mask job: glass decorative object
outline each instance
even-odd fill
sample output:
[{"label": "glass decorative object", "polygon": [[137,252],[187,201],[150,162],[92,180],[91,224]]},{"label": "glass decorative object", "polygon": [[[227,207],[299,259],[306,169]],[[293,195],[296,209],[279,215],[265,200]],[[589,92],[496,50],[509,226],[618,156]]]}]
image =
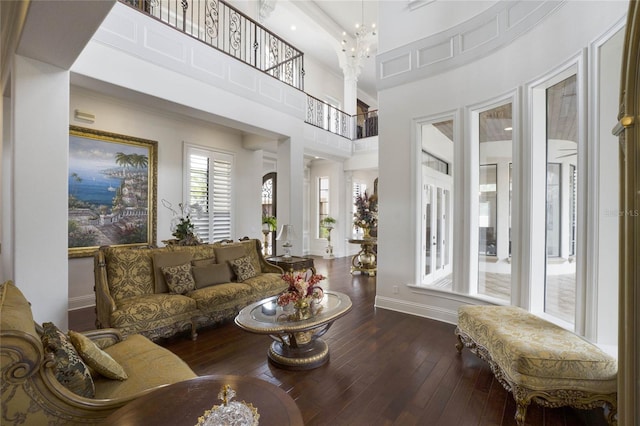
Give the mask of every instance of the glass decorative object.
[{"label": "glass decorative object", "polygon": [[232,389],[230,385],[225,384],[221,389],[217,397],[222,401],[222,405],[214,405],[211,410],[205,411],[204,415],[198,419],[196,426],[258,426],[259,422],[259,415],[256,408],[251,404],[244,401],[230,401],[236,396],[236,392]]}]

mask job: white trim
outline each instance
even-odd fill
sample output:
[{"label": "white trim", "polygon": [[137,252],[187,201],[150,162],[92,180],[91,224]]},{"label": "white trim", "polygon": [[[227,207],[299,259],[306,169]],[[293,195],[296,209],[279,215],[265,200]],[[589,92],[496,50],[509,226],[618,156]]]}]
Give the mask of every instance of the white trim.
[{"label": "white trim", "polygon": [[96,302],[94,293],[89,295],[87,295],[69,298],[68,307],[69,311],[80,309],[87,308],[95,306]]}]

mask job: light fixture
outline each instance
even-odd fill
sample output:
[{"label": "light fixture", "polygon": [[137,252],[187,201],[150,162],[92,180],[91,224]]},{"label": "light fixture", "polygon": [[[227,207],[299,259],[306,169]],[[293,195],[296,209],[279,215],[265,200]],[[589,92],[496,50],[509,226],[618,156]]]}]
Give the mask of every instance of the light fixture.
[{"label": "light fixture", "polygon": [[291,240],[295,238],[295,233],[293,225],[286,224],[288,225],[282,225],[280,230],[276,239],[279,241],[283,241],[283,245],[284,253],[283,257],[287,258],[291,257],[291,246],[292,248]]},{"label": "light fixture", "polygon": [[342,47],[342,51],[346,53],[352,57],[357,59],[368,58],[370,55],[371,38],[376,35],[376,24],[372,23],[370,27],[364,23],[364,0],[362,0],[361,13],[361,23],[356,23],[354,36],[355,40],[355,44],[351,44],[347,39],[347,31],[342,31],[342,39],[341,43]]},{"label": "light fixture", "polygon": [[74,113],[74,117],[76,120],[88,122],[93,123],[95,122],[95,115],[75,109]]},{"label": "light fixture", "polygon": [[505,126],[504,131],[512,131],[512,127],[506,127]]}]

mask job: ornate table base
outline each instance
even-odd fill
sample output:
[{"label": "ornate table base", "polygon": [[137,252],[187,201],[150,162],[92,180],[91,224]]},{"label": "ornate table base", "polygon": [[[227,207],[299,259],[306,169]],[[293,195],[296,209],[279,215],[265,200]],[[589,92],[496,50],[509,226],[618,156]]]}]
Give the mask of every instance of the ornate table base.
[{"label": "ornate table base", "polygon": [[327,343],[320,339],[317,339],[306,345],[296,348],[289,347],[277,341],[272,342],[268,352],[268,357],[271,363],[280,368],[292,370],[306,370],[316,368],[326,363],[329,359],[329,349]]},{"label": "ornate table base", "polygon": [[352,259],[351,273],[357,272],[366,273],[370,276],[375,276],[377,271],[377,261],[374,249],[377,243],[377,238],[371,238],[357,239],[350,239],[349,242],[353,244],[360,244],[361,249]]}]

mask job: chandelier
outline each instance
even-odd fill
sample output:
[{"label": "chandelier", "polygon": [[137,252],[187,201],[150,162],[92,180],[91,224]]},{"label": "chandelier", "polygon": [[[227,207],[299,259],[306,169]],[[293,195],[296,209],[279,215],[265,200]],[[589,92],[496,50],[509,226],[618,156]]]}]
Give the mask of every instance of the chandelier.
[{"label": "chandelier", "polygon": [[371,26],[367,26],[364,22],[364,0],[362,0],[361,11],[361,23],[355,23],[355,31],[353,37],[355,39],[355,43],[348,40],[346,31],[342,31],[342,42],[341,40],[342,51],[354,58],[369,58],[370,54],[370,49],[373,37],[376,36],[376,24],[372,22]]}]

